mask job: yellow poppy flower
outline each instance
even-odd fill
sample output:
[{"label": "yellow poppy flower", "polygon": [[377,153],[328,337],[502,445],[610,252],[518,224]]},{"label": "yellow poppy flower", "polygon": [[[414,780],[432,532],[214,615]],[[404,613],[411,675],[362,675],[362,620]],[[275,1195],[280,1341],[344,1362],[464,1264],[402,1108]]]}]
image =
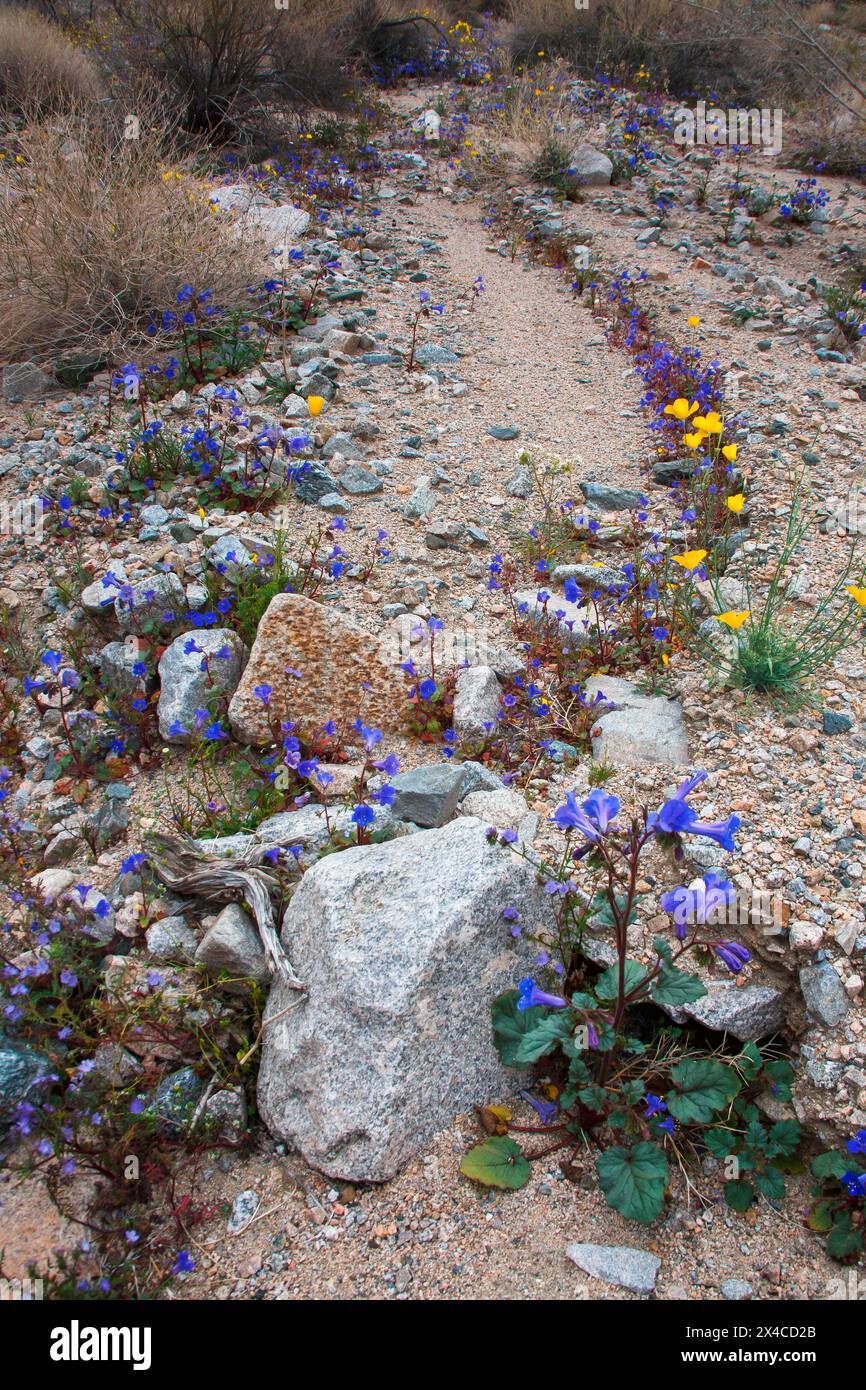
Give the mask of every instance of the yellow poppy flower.
[{"label": "yellow poppy flower", "polygon": [[692,450],[696,450],[701,447],[707,435],[700,432],[684,434],[683,441],[685,446]]},{"label": "yellow poppy flower", "polygon": [[744,495],[740,493],[730,496],[725,500],[725,504],[733,513],[738,515],[741,511],[744,504]]},{"label": "yellow poppy flower", "polygon": [[706,549],[697,549],[686,552],[681,555],[676,555],[672,556],[673,560],[689,572],[693,571],[703,560],[707,554]]},{"label": "yellow poppy flower", "polygon": [[717,620],[732,630],[737,630],[743,626],[750,614],[750,610],[738,611],[730,610],[722,614],[717,615]]},{"label": "yellow poppy flower", "polygon": [[721,434],[722,430],[722,422],[720,416],[715,412],[710,412],[705,416],[696,416],[693,422],[694,426],[706,434]]},{"label": "yellow poppy flower", "polygon": [[694,401],[690,406],[687,398],[678,398],[673,402],[664,407],[664,413],[672,416],[678,420],[685,421],[699,409],[698,402]]},{"label": "yellow poppy flower", "polygon": [[694,328],[698,326],[701,320],[699,316],[690,316],[687,320],[688,326]]},{"label": "yellow poppy flower", "polygon": [[318,416],[324,407],[325,401],[323,397],[313,395],[307,398],[307,403],[310,415],[314,417]]},{"label": "yellow poppy flower", "polygon": [[730,445],[723,446],[721,451],[724,457],[730,462],[734,462],[737,457],[737,444],[728,444]]},{"label": "yellow poppy flower", "polygon": [[866,607],[866,588],[853,585],[847,585],[846,590],[855,600],[859,606]]}]

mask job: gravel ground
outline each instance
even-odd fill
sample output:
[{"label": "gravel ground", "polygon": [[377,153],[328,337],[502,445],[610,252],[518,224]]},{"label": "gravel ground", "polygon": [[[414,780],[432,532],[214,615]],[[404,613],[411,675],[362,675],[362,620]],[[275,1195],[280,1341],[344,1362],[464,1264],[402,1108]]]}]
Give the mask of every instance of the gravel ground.
[{"label": "gravel ground", "polygon": [[[512,645],[503,603],[486,586],[488,556],[536,518],[536,504],[507,493],[518,448],[572,460],[573,477],[643,488],[654,445],[640,407],[642,388],[625,354],[607,346],[598,320],[552,270],[508,256],[483,220],[483,198],[466,198],[441,163],[431,171],[428,192],[396,174],[376,225],[390,243],[363,280],[374,332],[405,350],[420,285],[447,311],[422,324],[418,338],[458,352],[441,383],[398,367],[345,364],[338,401],[323,418],[324,434],[365,416],[379,428],[366,453],[393,463],[383,494],[353,502],[348,530],[386,528],[401,561],[391,590],[386,569],[340,601],[373,634],[396,641],[379,611],[411,582],[425,581],[428,596],[414,611],[483,631],[493,646]],[[838,1269],[800,1224],[808,1184],[795,1177],[781,1212],[764,1203],[742,1218],[721,1203],[719,1173],[710,1160],[700,1180],[677,1174],[667,1217],[648,1232],[623,1221],[606,1206],[593,1177],[538,1163],[528,1187],[513,1195],[485,1194],[458,1175],[459,1158],[479,1131],[468,1115],[442,1134],[394,1182],[368,1190],[334,1187],[256,1130],[250,1152],[221,1155],[206,1172],[196,1197],[214,1213],[194,1233],[195,1273],[178,1278],[170,1297],[465,1299],[630,1298],[640,1296],[586,1277],[564,1254],[569,1241],[639,1246],[661,1258],[656,1297],[718,1300],[726,1280],[744,1280],[755,1298],[822,1298]],[[810,1028],[809,1043],[842,1068],[812,1099],[816,1123],[866,1124],[866,1034],[860,1002],[864,948],[840,953],[833,935],[853,921],[863,941],[866,808],[866,665],[855,647],[823,675],[815,707],[791,715],[711,687],[705,666],[683,653],[671,663],[671,689],[682,701],[695,765],[708,768],[706,815],[735,809],[742,819],[735,882],[785,890],[798,917],[818,926],[856,1006],[837,1030]],[[586,228],[607,267],[648,270],[647,296],[662,332],[687,338],[685,315],[701,315],[695,341],[739,373],[738,407],[749,416],[752,439],[744,459],[761,545],[776,543],[789,511],[788,477],[807,447],[821,456],[812,496],[830,510],[863,475],[866,408],[854,384],[862,367],[819,362],[806,336],[778,317],[778,302],[713,274],[712,221],[702,210],[675,208],[661,241],[641,251],[633,240],[647,212],[635,188],[598,190],[564,212],[565,223]],[[838,260],[838,247],[864,231],[863,194],[827,177],[835,214],[827,229],[786,246],[768,225],[761,245],[741,245],[722,257],[749,275],[805,282]],[[13,1275],[40,1241],[46,1251],[66,1238],[33,1183],[11,1192],[6,1184],[0,1214],[0,1242]],[[436,518],[480,527],[490,543],[478,550],[432,551],[424,545],[425,521],[410,522],[399,509],[421,478],[440,468],[447,477],[436,487]],[[48,567],[6,541],[0,547],[4,596],[32,624],[46,621],[38,600]],[[849,542],[833,522],[811,532],[801,557],[804,600],[831,582]],[[152,770],[127,776],[134,789],[130,840],[168,813],[162,782]],[[63,443],[67,402],[52,401],[32,412],[7,407],[0,431],[19,440],[48,427]],[[616,771],[608,787],[629,804],[654,800],[671,782],[664,770]],[[526,799],[545,818],[567,790],[586,787],[585,768],[531,785]],[[751,980],[786,978],[804,961],[758,938]],[[226,1214],[241,1193],[254,1193],[243,1229],[227,1234]],[[413,90],[394,101],[398,115],[411,116],[430,102],[430,91]],[[750,293],[763,315],[739,328],[729,310]],[[121,854],[108,850],[91,873],[101,888],[114,876]],[[826,710],[848,714],[852,725],[841,737],[824,734]],[[88,540],[85,556],[96,574],[108,564],[109,546]],[[435,759],[435,752],[397,741],[394,751],[412,763]],[[496,440],[487,431],[507,425],[520,432],[514,441]],[[472,309],[471,285],[481,273],[487,289]],[[76,417],[99,409],[93,400],[74,398]],[[790,1033],[803,1039],[807,1022],[793,1010]],[[657,488],[648,495],[661,516],[669,505]],[[299,534],[309,521],[298,507],[289,520]],[[184,754],[174,752],[168,775],[180,774]],[[788,422],[784,434],[769,428],[774,416]],[[14,496],[14,483],[2,480],[0,495]]]}]

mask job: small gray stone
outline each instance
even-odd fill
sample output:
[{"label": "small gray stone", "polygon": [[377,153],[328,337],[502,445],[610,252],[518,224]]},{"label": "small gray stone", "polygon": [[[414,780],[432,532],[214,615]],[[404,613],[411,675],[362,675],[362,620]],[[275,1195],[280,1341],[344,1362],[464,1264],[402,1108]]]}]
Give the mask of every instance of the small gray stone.
[{"label": "small gray stone", "polygon": [[415,360],[417,364],[424,366],[455,363],[460,359],[451,350],[443,346],[427,343],[418,347],[415,353]]},{"label": "small gray stone", "polygon": [[260,1205],[260,1199],[257,1193],[251,1189],[247,1189],[238,1194],[233,1201],[230,1215],[227,1225],[227,1231],[231,1234],[237,1233],[253,1219]]},{"label": "small gray stone", "polygon": [[613,173],[613,163],[603,152],[588,144],[582,143],[572,150],[569,156],[569,173],[579,185],[586,187],[601,187],[610,185]]},{"label": "small gray stone", "polygon": [[590,481],[578,483],[587,503],[606,511],[629,511],[638,509],[642,503],[642,494],[636,491],[607,485]]},{"label": "small gray stone", "polygon": [[463,774],[459,797],[461,804],[465,797],[476,791],[496,791],[502,788],[503,784],[501,777],[479,762],[468,760],[460,764]]},{"label": "small gray stone", "polygon": [[161,959],[179,963],[188,962],[195,957],[198,941],[196,935],[182,917],[168,917],[155,923],[146,931],[146,942],[148,951],[151,955]]},{"label": "small gray stone", "polygon": [[420,767],[397,775],[392,780],[396,795],[391,807],[392,814],[399,819],[409,821],[421,826],[433,828],[443,826],[455,813],[462,787],[464,774],[461,765],[450,762]]},{"label": "small gray stone", "polygon": [[383,491],[383,479],[369,468],[359,463],[351,463],[339,477],[339,485],[348,495],[359,496],[372,495]]},{"label": "small gray stone", "polygon": [[0,1123],[6,1123],[14,1118],[16,1108],[21,1102],[33,1100],[37,1092],[47,1088],[55,1069],[49,1059],[26,1044],[0,1034]]},{"label": "small gray stone", "polygon": [[[191,630],[180,635],[167,647],[158,664],[161,686],[158,707],[160,735],[165,741],[187,744],[192,743],[197,727],[195,709],[207,708],[217,720],[224,714],[229,698],[238,686],[248,653],[240,637],[231,629]],[[186,651],[190,642],[194,643],[193,651]],[[223,656],[217,654],[225,650],[228,654]]]},{"label": "small gray stone", "polygon": [[229,904],[222,911],[213,925],[199,943],[195,952],[195,959],[206,967],[211,975],[218,976],[225,972],[239,991],[244,989],[243,981],[250,978],[262,983],[269,979],[269,970],[255,922],[246,910],[238,904]]},{"label": "small gray stone", "polygon": [[566,1255],[586,1273],[607,1283],[626,1288],[639,1293],[652,1293],[662,1260],[647,1251],[630,1247],[609,1246],[586,1243],[574,1243],[566,1247]]},{"label": "small gray stone", "polygon": [[170,626],[185,610],[185,594],[182,584],[174,572],[156,574],[152,578],[135,583],[128,594],[118,595],[115,599],[115,616],[122,630],[141,635],[153,628],[158,629]]},{"label": "small gray stone", "polygon": [[728,1301],[742,1301],[750,1299],[753,1295],[753,1288],[749,1282],[739,1279],[729,1279],[721,1282],[720,1289],[723,1298]]},{"label": "small gray stone", "polygon": [[850,1001],[838,973],[829,961],[823,961],[816,964],[803,967],[799,973],[800,985],[807,1008],[821,1023],[828,1027],[834,1027],[843,1021],[850,1006]]},{"label": "small gray stone", "polygon": [[453,725],[456,736],[461,741],[484,744],[496,729],[500,710],[501,691],[495,671],[486,665],[462,668],[457,675],[453,712]]}]

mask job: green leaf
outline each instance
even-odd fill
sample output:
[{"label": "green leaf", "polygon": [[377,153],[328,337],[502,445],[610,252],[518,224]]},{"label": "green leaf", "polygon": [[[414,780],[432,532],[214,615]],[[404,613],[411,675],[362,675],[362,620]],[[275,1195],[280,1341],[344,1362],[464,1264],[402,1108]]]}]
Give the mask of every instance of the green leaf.
[{"label": "green leaf", "polygon": [[571,998],[572,1007],[576,1010],[590,1010],[595,1009],[597,1005],[597,1001],[592,994],[584,993],[574,993]]},{"label": "green leaf", "polygon": [[755,1194],[751,1183],[743,1180],[731,1180],[725,1183],[724,1190],[725,1201],[737,1212],[745,1212],[752,1204]]},{"label": "green leaf", "polygon": [[755,1172],[754,1177],[754,1182],[759,1191],[768,1199],[774,1201],[781,1201],[785,1194],[785,1186],[783,1174],[775,1168],[769,1167],[762,1172]]},{"label": "green leaf", "polygon": [[860,1232],[853,1230],[847,1213],[844,1213],[834,1224],[826,1242],[826,1248],[831,1257],[839,1260],[846,1259],[852,1255],[859,1253],[862,1247],[862,1238]]},{"label": "green leaf", "polygon": [[756,1078],[763,1064],[763,1059],[760,1051],[755,1043],[750,1040],[744,1047],[739,1055],[734,1060],[745,1081],[750,1082]]},{"label": "green leaf", "polygon": [[672,952],[669,944],[664,938],[658,937],[653,940],[653,949],[660,958],[669,964],[672,962]]},{"label": "green leaf", "polygon": [[791,1084],[794,1078],[794,1072],[789,1062],[784,1059],[778,1059],[765,1064],[764,1073],[773,1083],[772,1090],[775,1097],[780,1100],[785,1101],[791,1098]]},{"label": "green leaf", "polygon": [[[619,969],[618,964],[606,970],[596,982],[595,991],[599,1000],[607,1002],[614,1001],[618,998],[619,983]],[[639,962],[627,958],[624,971],[625,992],[630,993],[646,975],[645,967]]]},{"label": "green leaf", "polygon": [[651,1142],[641,1141],[629,1149],[618,1146],[606,1150],[596,1158],[596,1167],[601,1187],[609,1204],[627,1218],[646,1224],[653,1222],[662,1210],[668,1174],[667,1161],[661,1149]]},{"label": "green leaf", "polygon": [[725,1158],[736,1149],[737,1137],[731,1131],[720,1128],[713,1128],[706,1131],[703,1137],[709,1152],[718,1159]]},{"label": "green leaf", "polygon": [[651,996],[656,1005],[679,1006],[696,1000],[706,995],[707,991],[697,976],[663,963],[657,979],[651,988]]},{"label": "green leaf", "polygon": [[486,1186],[515,1190],[525,1185],[530,1176],[530,1166],[517,1143],[508,1136],[494,1136],[469,1151],[462,1160],[460,1170],[467,1177]]},{"label": "green leaf", "polygon": [[524,1036],[532,1031],[545,1015],[546,1010],[540,1006],[534,1006],[522,1011],[517,1009],[519,994],[517,990],[504,992],[494,1000],[491,1008],[494,1042],[503,1065],[510,1067],[518,1066],[517,1049]]},{"label": "green leaf", "polygon": [[851,1164],[847,1155],[839,1151],[827,1151],[817,1156],[812,1162],[811,1166],[813,1175],[819,1179],[834,1178],[841,1179],[844,1173],[850,1170]]},{"label": "green leaf", "polygon": [[540,1020],[534,1028],[523,1036],[516,1049],[516,1059],[519,1064],[534,1062],[542,1056],[550,1052],[563,1041],[570,1038],[573,1028],[569,1017],[566,1013],[553,1012]]},{"label": "green leaf", "polygon": [[807,1222],[809,1229],[818,1233],[825,1234],[831,1229],[833,1213],[833,1206],[829,1203],[825,1201],[816,1204],[808,1213]]},{"label": "green leaf", "polygon": [[611,1094],[603,1087],[599,1085],[592,1085],[582,1088],[577,1094],[579,1100],[590,1109],[598,1112],[602,1111],[611,1098]]},{"label": "green leaf", "polygon": [[669,1091],[665,1099],[670,1112],[679,1122],[703,1124],[710,1123],[715,1113],[724,1109],[739,1087],[739,1081],[732,1069],[719,1061],[709,1058],[683,1060],[671,1069],[671,1078],[677,1089]]},{"label": "green leaf", "polygon": [[773,1124],[770,1130],[767,1154],[769,1158],[787,1157],[795,1153],[800,1143],[801,1137],[801,1126],[796,1120],[785,1120]]}]

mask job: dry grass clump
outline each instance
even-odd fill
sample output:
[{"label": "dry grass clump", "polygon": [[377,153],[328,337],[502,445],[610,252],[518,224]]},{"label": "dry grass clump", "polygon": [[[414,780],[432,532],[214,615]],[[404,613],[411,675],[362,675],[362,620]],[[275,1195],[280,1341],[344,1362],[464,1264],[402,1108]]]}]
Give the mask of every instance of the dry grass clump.
[{"label": "dry grass clump", "polygon": [[761,0],[703,0],[699,7],[687,0],[593,0],[587,9],[575,10],[574,0],[510,0],[510,15],[501,28],[502,41],[516,64],[535,62],[540,51],[546,57],[562,56],[586,76],[598,70],[627,81],[642,64],[649,69],[658,86],[666,84],[673,94],[690,93],[708,84],[715,92],[750,105],[770,105],[784,97],[802,97],[804,70],[816,66],[808,44],[792,29],[783,12],[778,13]]},{"label": "dry grass clump", "polygon": [[213,290],[215,301],[230,307],[245,301],[245,286],[261,277],[261,247],[214,211],[172,137],[142,113],[139,139],[125,139],[124,115],[92,108],[27,124],[7,145],[9,156],[0,163],[0,358],[51,357],[112,341],[116,345],[134,340],[152,315],[175,304],[178,288],[185,283]]},{"label": "dry grass clump", "polygon": [[100,97],[101,89],[99,74],[91,59],[67,39],[59,28],[33,11],[11,7],[0,9],[0,111],[8,113],[59,111]]}]

